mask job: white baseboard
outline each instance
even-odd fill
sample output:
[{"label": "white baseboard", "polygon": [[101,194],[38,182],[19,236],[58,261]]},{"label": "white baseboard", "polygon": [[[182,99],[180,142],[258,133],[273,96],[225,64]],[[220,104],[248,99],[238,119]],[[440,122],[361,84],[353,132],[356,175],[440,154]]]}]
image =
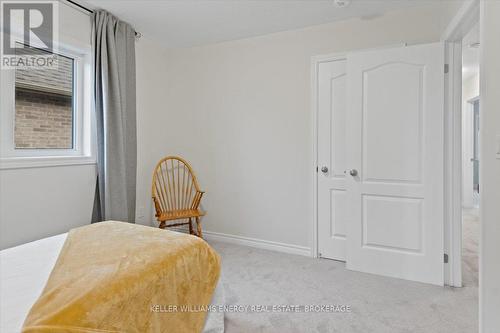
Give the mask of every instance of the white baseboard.
[{"label": "white baseboard", "polygon": [[269,250],[286,253],[307,256],[311,256],[311,249],[307,247],[300,246],[289,244],[270,241],[252,238],[233,235],[215,232],[207,231],[203,231],[204,236],[207,240],[211,240],[252,247],[256,248]]},{"label": "white baseboard", "polygon": [[[209,231],[203,230],[203,238],[209,241],[216,241],[245,246],[274,251],[291,254],[306,256],[311,256],[311,249],[307,247],[265,240],[233,235]],[[176,231],[183,232],[187,233],[187,229],[181,228],[170,228]]]}]

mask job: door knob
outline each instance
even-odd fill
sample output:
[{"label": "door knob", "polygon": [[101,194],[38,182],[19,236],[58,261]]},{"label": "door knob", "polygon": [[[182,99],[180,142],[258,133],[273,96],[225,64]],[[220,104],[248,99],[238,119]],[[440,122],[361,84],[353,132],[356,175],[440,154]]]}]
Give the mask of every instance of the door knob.
[{"label": "door knob", "polygon": [[328,167],[324,166],[321,168],[321,171],[326,174],[327,172],[328,174]]},{"label": "door knob", "polygon": [[349,174],[354,177],[358,175],[358,171],[355,169],[351,169],[350,171],[349,169]]}]

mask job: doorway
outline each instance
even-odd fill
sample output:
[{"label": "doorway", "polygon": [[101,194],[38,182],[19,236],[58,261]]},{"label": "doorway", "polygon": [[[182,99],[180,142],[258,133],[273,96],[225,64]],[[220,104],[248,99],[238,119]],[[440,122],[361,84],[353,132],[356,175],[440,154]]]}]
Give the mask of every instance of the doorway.
[{"label": "doorway", "polygon": [[462,159],[462,256],[462,286],[478,286],[478,251],[480,223],[479,213],[480,201],[480,152],[480,119],[481,115],[480,108],[479,73],[479,24],[475,24],[465,35],[462,40]]}]

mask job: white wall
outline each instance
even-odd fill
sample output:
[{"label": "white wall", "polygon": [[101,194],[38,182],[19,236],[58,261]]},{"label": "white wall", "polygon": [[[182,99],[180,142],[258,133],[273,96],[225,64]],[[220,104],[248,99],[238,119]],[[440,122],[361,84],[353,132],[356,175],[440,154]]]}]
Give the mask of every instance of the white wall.
[{"label": "white wall", "polygon": [[462,90],[462,155],[463,165],[462,169],[463,177],[463,206],[469,208],[473,207],[473,164],[470,160],[473,156],[473,119],[472,104],[468,102],[474,98],[479,96],[479,75],[474,75],[463,81]]},{"label": "white wall", "polygon": [[481,198],[481,227],[480,256],[480,333],[494,333],[500,331],[500,261],[499,257],[500,251],[500,153],[500,91],[500,1],[489,1],[481,0],[481,70],[480,79],[481,101],[481,162],[480,166],[481,176],[480,184]]},{"label": "white wall", "polygon": [[0,240],[1,248],[11,247],[26,242],[65,232],[74,227],[81,226],[89,223],[91,217],[95,183],[95,165],[83,165],[79,166],[70,166],[0,170]]},{"label": "white wall", "polygon": [[[168,65],[168,53],[144,35],[136,44],[137,110],[137,183],[136,222],[141,224],[152,225],[151,184],[153,169],[159,159],[174,149],[174,138],[168,129],[173,126],[173,117],[168,117],[166,100],[168,88],[167,83],[169,78]],[[169,112],[175,113],[175,110]]]},{"label": "white wall", "polygon": [[[141,162],[145,185],[138,186],[138,206],[146,207],[145,221],[152,221],[149,184],[153,162],[163,155],[178,154],[190,161],[197,172],[202,188],[207,191],[203,206],[209,212],[204,221],[204,229],[211,231],[307,247],[311,247],[312,208],[312,120],[310,91],[311,87],[311,56],[344,51],[404,43],[423,43],[437,41],[453,12],[438,3],[425,7],[393,12],[371,19],[356,19],[247,39],[194,48],[170,50],[165,58],[169,67],[157,69],[151,63],[145,66],[147,78],[162,85],[150,94],[160,93],[149,103],[150,111],[139,122],[139,127],[149,132],[141,134],[139,150],[149,157]],[[155,71],[165,72],[164,80],[159,80]]]}]

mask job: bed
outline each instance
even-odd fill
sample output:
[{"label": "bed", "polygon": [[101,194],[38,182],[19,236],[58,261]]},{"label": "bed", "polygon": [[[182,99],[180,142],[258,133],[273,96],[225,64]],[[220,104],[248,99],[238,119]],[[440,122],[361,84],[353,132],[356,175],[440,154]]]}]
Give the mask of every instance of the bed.
[{"label": "bed", "polygon": [[[56,262],[67,237],[67,233],[47,238],[0,251],[0,332],[11,333],[20,332],[24,321],[31,308],[39,297]],[[205,333],[218,333],[224,331],[224,317],[223,312],[208,312],[203,331]],[[212,305],[222,305],[224,301],[220,278],[212,298]]]}]

